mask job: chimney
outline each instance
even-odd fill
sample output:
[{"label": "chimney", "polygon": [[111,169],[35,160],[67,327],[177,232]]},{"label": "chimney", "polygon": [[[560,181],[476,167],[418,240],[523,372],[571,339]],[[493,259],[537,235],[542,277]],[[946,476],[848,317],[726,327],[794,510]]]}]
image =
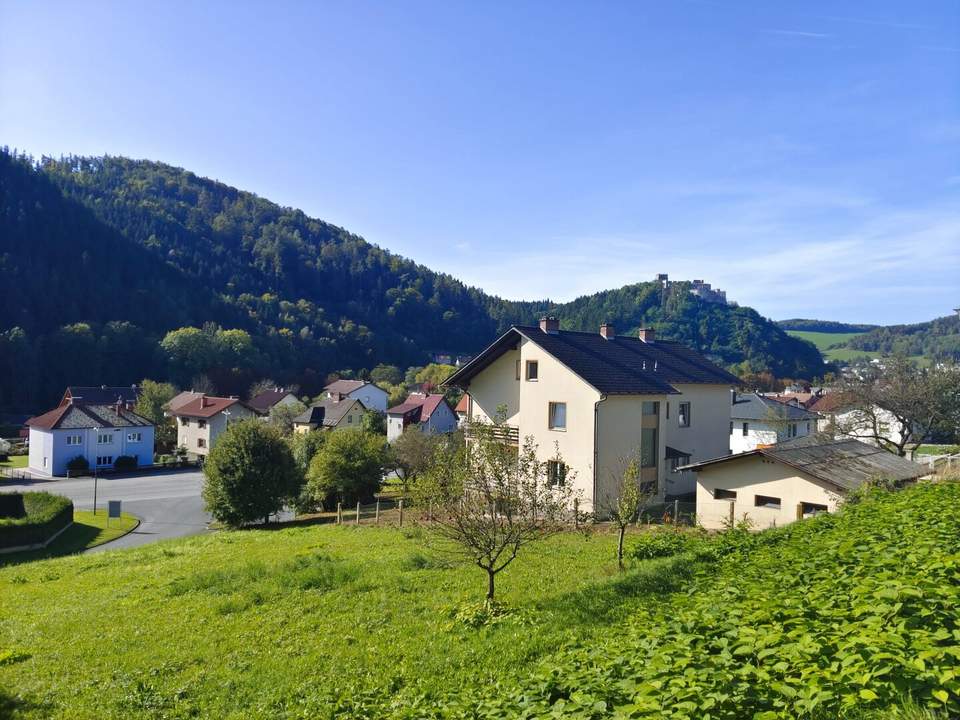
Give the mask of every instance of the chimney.
[{"label": "chimney", "polygon": [[559,330],[559,320],[555,317],[548,317],[546,316],[541,318],[539,323],[541,331],[550,334],[558,334]]},{"label": "chimney", "polygon": [[640,340],[646,343],[653,343],[655,338],[655,332],[653,328],[640,328],[638,335]]},{"label": "chimney", "polygon": [[737,400],[737,392],[735,388],[732,388],[730,392],[731,392],[731,405],[735,405]]},{"label": "chimney", "polygon": [[200,407],[204,409],[207,405],[207,400],[205,395],[201,394],[200,399]]},{"label": "chimney", "polygon": [[604,322],[600,327],[600,333],[603,338],[608,340],[616,337],[614,325],[608,322]]}]

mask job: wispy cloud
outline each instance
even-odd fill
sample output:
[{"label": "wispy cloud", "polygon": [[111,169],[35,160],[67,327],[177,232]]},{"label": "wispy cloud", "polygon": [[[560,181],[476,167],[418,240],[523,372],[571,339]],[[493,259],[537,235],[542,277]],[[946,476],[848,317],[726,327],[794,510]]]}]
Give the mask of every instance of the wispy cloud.
[{"label": "wispy cloud", "polygon": [[827,20],[885,27],[901,29],[929,30],[934,28],[928,25],[919,24],[877,19],[819,15],[815,17]]},{"label": "wispy cloud", "polygon": [[810,38],[815,39],[828,39],[833,37],[829,34],[814,32],[794,30],[784,29],[761,29],[761,32],[780,35]]}]

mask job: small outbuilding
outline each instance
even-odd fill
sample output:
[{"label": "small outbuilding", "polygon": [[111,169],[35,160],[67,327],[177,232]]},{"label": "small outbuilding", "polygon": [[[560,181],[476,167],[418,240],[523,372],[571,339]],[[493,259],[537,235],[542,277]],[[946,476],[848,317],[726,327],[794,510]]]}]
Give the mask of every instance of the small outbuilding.
[{"label": "small outbuilding", "polygon": [[750,520],[757,529],[781,525],[822,512],[833,512],[847,493],[870,481],[884,479],[900,484],[915,480],[929,473],[927,468],[877,447],[852,439],[835,439],[819,435],[811,435],[737,454],[729,455],[682,467],[697,474],[697,521],[707,529],[720,529],[732,521]]}]

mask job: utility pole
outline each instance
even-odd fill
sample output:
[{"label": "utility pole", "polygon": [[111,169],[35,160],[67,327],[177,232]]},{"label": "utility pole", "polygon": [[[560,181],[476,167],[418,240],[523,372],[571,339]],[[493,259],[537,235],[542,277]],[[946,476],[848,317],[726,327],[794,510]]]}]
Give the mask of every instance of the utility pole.
[{"label": "utility pole", "polygon": [[[99,456],[95,456],[94,471],[94,487],[93,510],[93,514],[97,515],[97,501],[98,479]],[[95,426],[93,429],[95,433],[98,452],[99,450],[99,434],[100,428]]]}]

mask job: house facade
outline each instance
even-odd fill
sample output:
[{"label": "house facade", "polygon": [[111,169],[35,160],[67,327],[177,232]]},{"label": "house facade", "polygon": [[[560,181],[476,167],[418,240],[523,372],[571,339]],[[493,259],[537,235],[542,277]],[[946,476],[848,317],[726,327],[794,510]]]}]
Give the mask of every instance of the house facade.
[{"label": "house facade", "polygon": [[735,394],[730,411],[729,440],[729,449],[732,454],[747,452],[755,449],[759,446],[773,444],[817,433],[819,416],[815,413],[793,404],[783,402],[755,393]]},{"label": "house facade", "polygon": [[367,381],[357,380],[338,380],[324,387],[324,391],[327,399],[338,399],[349,398],[361,401],[365,408],[383,413],[387,411],[388,396],[387,392],[375,384]]},{"label": "house facade", "polygon": [[119,457],[126,456],[135,458],[139,467],[153,465],[155,428],[150,421],[127,408],[124,402],[109,405],[88,405],[77,402],[68,403],[27,421],[29,432],[29,448],[28,467],[31,473],[50,476],[66,476],[68,463],[79,455],[87,459],[90,468],[112,468]]},{"label": "house facade", "polygon": [[306,433],[314,430],[327,429],[332,430],[352,428],[360,428],[366,408],[359,400],[348,398],[342,400],[326,399],[313,405],[293,419],[293,428],[295,433]]},{"label": "house facade", "polygon": [[202,394],[197,397],[170,410],[169,414],[176,419],[177,429],[177,445],[186,449],[189,457],[196,459],[205,458],[215,444],[218,436],[225,431],[229,423],[260,416],[257,412],[236,398],[213,397]]},{"label": "house facade", "polygon": [[898,418],[889,411],[877,406],[859,407],[841,392],[834,392],[821,396],[810,408],[818,413],[818,430],[822,433],[838,438],[854,438],[870,444],[881,445],[877,438],[882,438],[894,445],[899,445],[903,439],[903,426]]},{"label": "house facade", "polygon": [[491,422],[500,417],[506,441],[519,444],[528,436],[536,443],[539,459],[548,463],[559,454],[584,508],[603,514],[616,500],[625,463],[634,458],[641,463],[641,479],[661,497],[692,494],[695,490],[695,476],[673,470],[694,461],[727,453],[731,389],[739,380],[682,344],[655,339],[653,330],[641,330],[638,337],[617,336],[610,324],[603,325],[598,333],[561,331],[555,318],[543,318],[538,326],[515,326],[445,382],[469,392],[469,419],[474,422]]},{"label": "house facade", "polygon": [[391,442],[399,438],[406,429],[412,426],[425,433],[432,434],[453,432],[458,427],[457,416],[442,394],[411,393],[405,402],[387,410],[387,439]]},{"label": "house facade", "polygon": [[689,469],[697,475],[697,517],[699,524],[708,529],[718,529],[746,520],[756,529],[779,526],[823,512],[833,512],[850,491],[871,480],[882,478],[900,483],[914,480],[928,473],[928,469],[879,448],[854,440],[839,440],[813,435],[733,455],[717,458],[693,465]]}]

